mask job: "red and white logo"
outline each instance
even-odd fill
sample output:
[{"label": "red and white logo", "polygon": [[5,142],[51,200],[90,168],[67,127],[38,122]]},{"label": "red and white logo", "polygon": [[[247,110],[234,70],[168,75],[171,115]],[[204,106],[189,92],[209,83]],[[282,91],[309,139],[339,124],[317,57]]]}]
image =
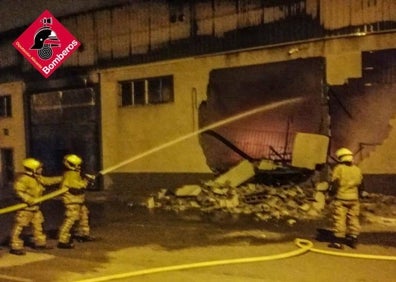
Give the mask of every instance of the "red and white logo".
[{"label": "red and white logo", "polygon": [[64,61],[76,51],[81,44],[47,9],[13,42],[13,46],[47,79],[57,68],[61,66]]}]

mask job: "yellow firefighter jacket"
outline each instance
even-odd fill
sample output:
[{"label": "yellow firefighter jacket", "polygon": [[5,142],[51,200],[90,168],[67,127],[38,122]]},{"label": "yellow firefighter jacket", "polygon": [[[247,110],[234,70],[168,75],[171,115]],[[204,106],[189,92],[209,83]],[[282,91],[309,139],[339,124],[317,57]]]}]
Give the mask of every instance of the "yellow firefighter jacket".
[{"label": "yellow firefighter jacket", "polygon": [[36,175],[22,174],[14,183],[14,189],[18,197],[25,203],[32,206],[25,208],[25,210],[29,210],[34,211],[39,209],[39,205],[32,205],[36,199],[41,197],[45,190],[44,185],[47,186],[53,185],[61,182],[62,177],[45,177],[41,175]]},{"label": "yellow firefighter jacket", "polygon": [[85,202],[85,190],[88,184],[87,180],[82,178],[80,172],[76,171],[69,170],[65,172],[64,171],[63,180],[61,183],[61,189],[66,188],[68,189],[68,191],[64,193],[62,197],[64,204],[81,204]]},{"label": "yellow firefighter jacket", "polygon": [[345,200],[359,200],[359,187],[362,183],[363,177],[360,168],[355,165],[347,165],[341,163],[336,166],[333,171],[332,176],[332,182],[336,184],[337,186],[336,194],[335,195],[336,199]]}]

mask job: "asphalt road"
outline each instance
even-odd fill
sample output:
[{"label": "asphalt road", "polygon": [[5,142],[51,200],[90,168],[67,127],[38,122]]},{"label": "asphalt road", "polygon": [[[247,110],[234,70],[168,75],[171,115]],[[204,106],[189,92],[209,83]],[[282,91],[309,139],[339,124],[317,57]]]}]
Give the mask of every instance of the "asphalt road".
[{"label": "asphalt road", "polygon": [[[16,256],[8,253],[7,239],[3,239],[3,245],[0,251],[0,281],[29,281],[52,282],[75,281],[167,281],[171,282],[186,281],[231,281],[235,282],[278,281],[286,282],[313,281],[376,281],[380,282],[395,281],[396,273],[396,226],[365,224],[358,249],[347,248],[342,251],[328,249],[327,243],[315,240],[316,228],[325,226],[328,222],[298,222],[292,226],[279,222],[258,222],[243,216],[237,217],[221,213],[209,215],[204,215],[199,212],[190,212],[178,213],[147,209],[138,205],[129,206],[125,202],[95,200],[90,202],[92,234],[98,238],[96,242],[76,243],[76,248],[72,250],[56,249],[37,251],[27,247],[27,256]],[[48,244],[56,246],[56,229],[62,219],[62,208],[57,201],[42,206],[47,219],[45,226],[49,237]],[[295,238],[309,239],[314,245],[314,249],[336,252],[335,254],[325,254],[299,248],[294,242]],[[9,231],[13,218],[9,215],[0,217],[1,231],[3,235]],[[384,256],[389,259],[367,258],[361,255]],[[355,257],[347,257],[336,254],[349,254]],[[25,237],[29,242],[29,231]]]}]

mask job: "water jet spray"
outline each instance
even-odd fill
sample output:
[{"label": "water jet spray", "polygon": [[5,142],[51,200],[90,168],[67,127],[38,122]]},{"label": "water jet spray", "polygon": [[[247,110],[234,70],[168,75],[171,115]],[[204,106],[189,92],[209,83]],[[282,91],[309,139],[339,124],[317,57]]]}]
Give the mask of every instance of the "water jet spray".
[{"label": "water jet spray", "polygon": [[134,156],[133,157],[108,168],[100,171],[97,173],[104,175],[108,173],[126,165],[149,155],[156,152],[171,146],[185,140],[200,134],[208,130],[210,130],[253,115],[258,113],[267,111],[283,106],[296,103],[301,101],[304,99],[301,97],[291,99],[272,103],[268,105],[261,106],[253,109],[233,116],[214,123],[204,127],[196,131],[192,132],[170,141],[141,153]]}]

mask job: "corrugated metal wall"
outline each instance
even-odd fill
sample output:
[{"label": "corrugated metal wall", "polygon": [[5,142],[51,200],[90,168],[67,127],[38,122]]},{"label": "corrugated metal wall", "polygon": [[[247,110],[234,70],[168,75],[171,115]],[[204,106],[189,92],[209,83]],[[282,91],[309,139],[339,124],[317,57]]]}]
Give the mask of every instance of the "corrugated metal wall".
[{"label": "corrugated metal wall", "polygon": [[[66,61],[64,66],[91,66],[99,64],[123,64],[149,61],[249,47],[331,36],[382,31],[396,28],[396,0],[290,0],[274,1],[256,0],[166,1],[154,0],[148,1],[140,0],[116,7],[84,13],[59,19],[83,44],[81,50]],[[15,38],[0,45],[0,68],[23,65],[23,71],[33,68],[20,57],[10,44],[19,34],[15,34]]]}]

